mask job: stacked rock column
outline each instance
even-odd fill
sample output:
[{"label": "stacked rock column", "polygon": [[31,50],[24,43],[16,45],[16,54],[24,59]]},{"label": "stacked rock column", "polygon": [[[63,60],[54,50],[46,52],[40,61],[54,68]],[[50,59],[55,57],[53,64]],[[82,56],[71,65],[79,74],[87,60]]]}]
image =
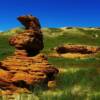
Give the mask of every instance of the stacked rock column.
[{"label": "stacked rock column", "polygon": [[35,88],[34,87],[39,84],[40,85],[46,86],[50,86],[50,84],[48,85],[48,82],[51,83],[54,82],[56,76],[59,70],[52,65],[48,63],[47,57],[43,54],[40,53],[40,50],[42,50],[44,46],[43,43],[43,36],[40,28],[41,28],[39,21],[37,18],[32,16],[33,15],[29,15],[27,16],[22,16],[18,17],[18,19],[25,27],[25,31],[21,33],[19,33],[11,37],[9,41],[10,45],[14,46],[16,50],[15,49],[14,55],[10,56],[6,58],[2,61],[0,63],[0,88],[5,94],[12,93],[16,93],[16,92],[20,93],[22,89],[24,93],[25,92],[31,92],[30,86],[31,87]]}]

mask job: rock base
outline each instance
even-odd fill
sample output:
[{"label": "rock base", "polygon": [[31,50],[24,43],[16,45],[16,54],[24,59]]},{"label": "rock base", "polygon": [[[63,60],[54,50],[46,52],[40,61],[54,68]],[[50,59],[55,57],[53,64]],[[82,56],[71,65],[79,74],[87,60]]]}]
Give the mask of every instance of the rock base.
[{"label": "rock base", "polygon": [[45,55],[41,54],[39,54],[33,57],[28,57],[23,54],[25,56],[22,56],[22,54],[18,54],[18,52],[16,56],[16,54],[13,56],[7,57],[4,61],[0,62],[0,88],[3,90],[9,91],[9,93],[20,92],[20,90],[24,89],[25,91],[23,92],[31,92],[30,89],[30,87],[35,87],[35,85],[39,84],[43,85],[47,87],[48,86],[48,82],[50,81],[54,81],[55,76],[58,72],[58,70],[52,65],[48,63],[47,58]]}]

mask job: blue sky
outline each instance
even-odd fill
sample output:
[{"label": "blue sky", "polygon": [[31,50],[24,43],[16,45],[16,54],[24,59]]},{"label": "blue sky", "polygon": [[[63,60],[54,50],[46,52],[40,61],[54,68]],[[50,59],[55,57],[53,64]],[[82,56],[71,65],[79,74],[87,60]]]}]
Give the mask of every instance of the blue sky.
[{"label": "blue sky", "polygon": [[90,27],[90,26],[95,27],[99,27],[100,25],[100,0],[0,0],[0,30],[8,30],[8,29],[20,26],[22,25],[16,20],[16,17],[22,15],[31,14],[38,17],[41,23],[42,27],[60,27],[73,26]]}]

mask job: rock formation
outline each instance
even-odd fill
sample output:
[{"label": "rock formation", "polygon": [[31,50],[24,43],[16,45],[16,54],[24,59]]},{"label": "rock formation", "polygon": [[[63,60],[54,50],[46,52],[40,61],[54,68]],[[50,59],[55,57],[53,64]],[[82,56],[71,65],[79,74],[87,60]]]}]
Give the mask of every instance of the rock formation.
[{"label": "rock formation", "polygon": [[26,16],[22,16],[18,17],[18,19],[25,27],[27,29],[39,30],[41,27],[39,21],[36,17],[33,17],[32,15],[28,15]]},{"label": "rock formation", "polygon": [[12,37],[11,37],[9,41],[10,45],[15,46],[16,49],[21,50],[25,50],[27,53],[28,54],[32,56],[33,55],[38,54],[40,50],[42,50],[44,46],[43,43],[43,36],[40,28],[41,28],[40,24],[37,18],[30,15],[26,16],[22,16],[18,17],[18,20],[25,26],[26,30],[22,33],[20,33]]},{"label": "rock formation", "polygon": [[25,31],[21,33],[16,34],[16,35],[11,37],[9,41],[10,45],[14,46],[16,49],[13,55],[8,57],[7,58],[0,62],[0,89],[6,94],[18,92],[20,92],[21,89],[23,89],[23,92],[30,92],[30,87],[34,87],[33,88],[38,84],[40,85],[40,84],[44,86],[48,86],[48,83],[51,81],[55,81],[55,76],[58,72],[58,69],[57,69],[52,65],[48,63],[47,58],[46,56],[40,53],[39,55],[39,51],[43,49],[43,36],[40,28],[41,28],[39,21],[37,18],[30,15],[26,16],[22,16],[18,17],[18,19],[25,27]]},{"label": "rock formation", "polygon": [[54,47],[54,51],[55,49],[58,54],[71,53],[75,53],[88,54],[96,53],[96,52],[100,51],[100,47],[95,46],[81,45],[77,45],[68,44],[60,46],[59,46],[55,48]]}]

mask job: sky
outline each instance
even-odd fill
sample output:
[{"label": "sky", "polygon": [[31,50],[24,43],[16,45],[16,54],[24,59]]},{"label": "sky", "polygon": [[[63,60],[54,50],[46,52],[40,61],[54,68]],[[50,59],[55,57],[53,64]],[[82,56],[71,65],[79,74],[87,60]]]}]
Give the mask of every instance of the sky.
[{"label": "sky", "polygon": [[100,27],[100,0],[0,0],[0,31],[8,30],[12,28],[18,27],[22,26],[21,25],[16,18],[21,15],[26,15],[31,14],[36,17],[39,18],[40,22],[42,27],[65,27],[69,26],[78,27]]}]

